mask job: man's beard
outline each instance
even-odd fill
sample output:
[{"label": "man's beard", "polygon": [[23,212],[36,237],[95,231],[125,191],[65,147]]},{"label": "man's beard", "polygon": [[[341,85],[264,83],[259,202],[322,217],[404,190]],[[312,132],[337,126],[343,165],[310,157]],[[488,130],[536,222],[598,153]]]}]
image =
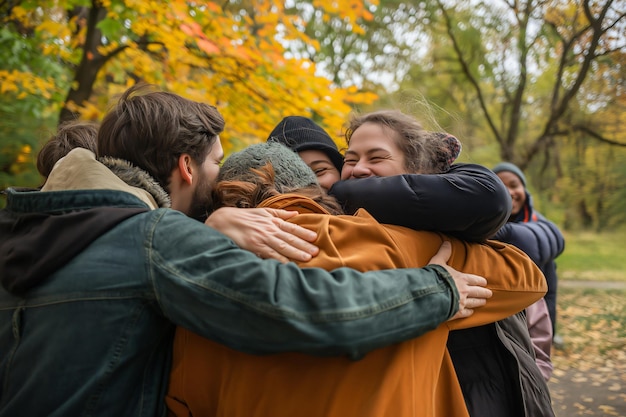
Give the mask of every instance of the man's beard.
[{"label": "man's beard", "polygon": [[194,191],[191,206],[189,210],[189,217],[193,218],[199,221],[204,222],[214,209],[213,204],[212,191],[215,181],[210,181],[205,176],[201,177],[197,186]]}]

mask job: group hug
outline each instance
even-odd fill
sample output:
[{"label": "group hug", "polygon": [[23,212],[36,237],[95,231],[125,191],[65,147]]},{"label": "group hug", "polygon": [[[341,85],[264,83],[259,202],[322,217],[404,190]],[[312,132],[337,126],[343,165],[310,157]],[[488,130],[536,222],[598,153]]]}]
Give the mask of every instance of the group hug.
[{"label": "group hug", "polygon": [[0,417],[32,416],[359,417],[554,417],[547,381],[553,372],[550,357],[556,322],[556,258],[565,248],[560,230],[534,209],[524,173],[510,161],[488,168],[480,164],[456,162],[463,147],[450,133],[426,130],[415,117],[390,108],[351,116],[345,127],[345,150],[312,118],[287,114],[264,139],[226,157],[219,137],[227,126],[218,108],[141,84],[127,90],[99,123],[74,121],[62,124],[36,155],[43,185],[32,189],[12,187],[3,191],[7,204],[0,214]]}]

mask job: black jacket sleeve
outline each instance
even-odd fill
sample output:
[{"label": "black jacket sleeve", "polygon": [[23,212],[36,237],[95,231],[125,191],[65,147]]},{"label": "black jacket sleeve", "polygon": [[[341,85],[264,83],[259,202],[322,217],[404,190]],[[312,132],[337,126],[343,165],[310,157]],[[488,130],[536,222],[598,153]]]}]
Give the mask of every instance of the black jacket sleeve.
[{"label": "black jacket sleeve", "polygon": [[508,219],[511,209],[511,199],[506,188],[497,176],[488,168],[474,164],[455,164],[445,174],[410,174],[388,177],[374,177],[341,181],[335,184],[330,191],[341,203],[348,214],[353,214],[358,208],[364,208],[381,223],[400,225],[416,230],[426,230],[443,232],[470,241],[482,241],[492,236]]}]

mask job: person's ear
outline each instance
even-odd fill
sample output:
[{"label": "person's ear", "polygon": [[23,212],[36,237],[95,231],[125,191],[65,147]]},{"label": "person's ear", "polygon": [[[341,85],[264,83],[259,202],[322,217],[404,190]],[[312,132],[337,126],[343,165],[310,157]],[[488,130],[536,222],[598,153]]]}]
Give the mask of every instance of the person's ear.
[{"label": "person's ear", "polygon": [[192,158],[187,154],[183,154],[179,156],[178,163],[178,170],[182,181],[190,185],[192,184],[193,180],[193,175]]}]

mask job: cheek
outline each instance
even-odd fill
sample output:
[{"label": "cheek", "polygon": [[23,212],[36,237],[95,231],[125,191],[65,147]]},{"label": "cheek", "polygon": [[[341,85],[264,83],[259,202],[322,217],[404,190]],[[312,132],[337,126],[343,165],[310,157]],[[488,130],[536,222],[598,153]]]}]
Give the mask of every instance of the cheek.
[{"label": "cheek", "polygon": [[517,200],[518,199],[521,203],[523,199],[524,201],[525,194],[523,189],[518,189],[520,188],[513,190],[513,194]]},{"label": "cheek", "polygon": [[406,171],[402,165],[403,164],[396,163],[389,161],[389,163],[384,163],[378,164],[371,168],[374,175],[382,177],[398,175],[406,173]]},{"label": "cheek", "polygon": [[331,170],[326,172],[323,176],[324,180],[332,183],[336,182],[340,180],[341,176],[340,172],[337,170]]},{"label": "cheek", "polygon": [[318,177],[318,182],[321,187],[327,190],[331,188],[334,183],[338,181],[338,179],[339,178],[335,179],[327,175],[323,175],[325,176]]},{"label": "cheek", "polygon": [[341,175],[341,179],[344,180],[349,179],[352,174],[353,168],[354,167],[350,166],[344,165],[344,167],[342,169]]},{"label": "cheek", "polygon": [[220,169],[219,165],[215,164],[211,164],[205,172],[209,183],[213,183],[217,178]]}]

